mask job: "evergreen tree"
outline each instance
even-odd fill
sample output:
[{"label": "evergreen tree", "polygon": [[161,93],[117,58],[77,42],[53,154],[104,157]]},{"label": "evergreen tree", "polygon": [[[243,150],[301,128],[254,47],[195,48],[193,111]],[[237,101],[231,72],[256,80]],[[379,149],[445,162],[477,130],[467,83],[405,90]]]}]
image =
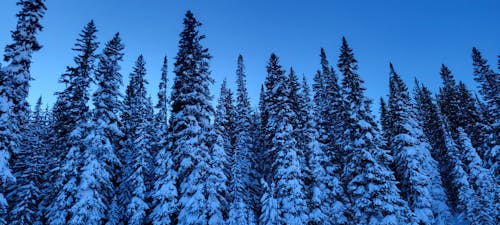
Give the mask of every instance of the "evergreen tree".
[{"label": "evergreen tree", "polygon": [[481,157],[484,157],[484,153],[488,150],[489,146],[487,143],[488,139],[488,135],[491,131],[491,127],[487,124],[483,120],[482,114],[478,105],[478,100],[474,98],[472,94],[467,88],[464,83],[460,81],[457,88],[458,92],[459,100],[459,106],[463,113],[463,118],[461,118],[464,122],[464,130],[471,138],[472,143],[475,147]]},{"label": "evergreen tree", "polygon": [[[215,155],[210,154],[215,148],[220,148],[211,136],[213,128],[210,122],[210,118],[214,111],[210,103],[212,98],[209,92],[209,86],[213,81],[209,74],[209,61],[211,57],[207,49],[202,46],[200,42],[206,37],[198,32],[198,27],[202,25],[189,10],[184,17],[184,30],[180,33],[179,49],[174,66],[175,77],[171,97],[172,105],[171,130],[172,152],[174,156],[174,167],[178,171],[177,185],[179,193],[178,202],[179,211],[177,217],[179,224],[221,224],[225,222],[221,216],[224,210],[225,200],[221,193],[226,190],[225,185],[227,178],[223,175],[224,164],[214,163],[222,159],[217,159]],[[223,177],[212,177],[217,173]]]},{"label": "evergreen tree", "polygon": [[[270,174],[267,179],[270,181],[271,185],[275,185],[274,193],[267,193],[276,197],[278,208],[278,217],[276,222],[279,224],[304,224],[307,220],[307,203],[305,199],[304,185],[302,179],[302,173],[296,140],[293,135],[294,129],[292,122],[296,115],[293,111],[290,97],[290,85],[284,71],[279,63],[278,57],[274,54],[272,54],[267,66],[267,75],[265,83],[266,89],[265,88],[264,106],[268,116],[265,128],[265,141],[270,141],[266,144],[269,148],[266,151],[266,157],[271,160]],[[263,212],[269,209],[264,208],[266,205],[263,201]]]},{"label": "evergreen tree", "polygon": [[[96,34],[97,30],[93,21],[90,21],[82,30],[73,49],[78,55],[74,58],[75,66],[67,67],[67,72],[61,76],[60,81],[65,85],[65,89],[61,92],[56,93],[57,99],[53,109],[55,120],[54,128],[55,134],[54,146],[66,146],[67,140],[70,132],[77,126],[78,122],[85,118],[88,111],[87,103],[89,99],[88,89],[92,80],[91,75],[94,69],[94,62],[96,58],[95,52],[99,44],[96,40]],[[62,154],[66,154],[62,149],[58,149]]]},{"label": "evergreen tree", "polygon": [[483,167],[483,163],[476,150],[472,145],[471,141],[468,136],[462,128],[458,128],[459,136],[458,141],[460,145],[461,154],[464,164],[466,165],[469,177],[469,182],[475,191],[476,194],[477,202],[480,206],[474,210],[473,224],[496,224],[500,221],[499,206],[500,192],[499,194],[500,187],[495,182],[492,173]]},{"label": "evergreen tree", "polygon": [[381,128],[382,138],[385,143],[384,148],[387,149],[389,148],[388,144],[390,137],[389,130],[391,130],[392,120],[391,122],[391,117],[389,116],[389,112],[386,101],[381,97],[380,100],[380,122]]},{"label": "evergreen tree", "polygon": [[459,126],[464,126],[463,122],[461,121],[463,112],[459,107],[459,97],[457,85],[454,77],[449,69],[445,65],[441,65],[440,75],[443,82],[443,87],[441,87],[439,92],[438,99],[438,103],[441,111],[448,121],[449,121],[450,131],[454,133]]},{"label": "evergreen tree", "polygon": [[387,166],[387,161],[391,160],[387,152],[381,149],[376,145],[378,136],[376,130],[373,126],[373,119],[369,109],[370,102],[364,95],[365,88],[363,86],[363,82],[357,72],[358,67],[351,48],[349,47],[345,38],[343,38],[342,43],[338,66],[343,75],[342,86],[342,94],[346,115],[343,128],[345,129],[344,137],[345,167],[342,176],[346,183],[346,191],[351,203],[352,216],[351,219],[353,224],[404,224],[409,222],[408,210],[405,203],[400,196],[399,190],[396,185],[394,174]]},{"label": "evergreen tree", "polygon": [[[227,87],[227,83],[226,79],[224,79],[221,86],[220,94],[216,108],[214,122],[214,126],[218,134],[221,135],[223,143],[222,144],[227,155],[231,159],[234,153],[235,137],[235,119],[236,113],[235,108],[233,102],[234,102],[233,95],[232,91]],[[228,178],[230,178],[230,167],[236,161],[228,160],[228,164],[225,165],[226,169],[225,173]]]},{"label": "evergreen tree", "polygon": [[443,182],[443,186],[446,191],[449,204],[452,209],[456,208],[458,192],[452,185],[452,174],[450,173],[451,169],[455,167],[451,159],[448,155],[448,146],[445,140],[445,135],[446,131],[444,129],[442,117],[437,106],[434,102],[431,93],[428,88],[416,82],[415,95],[415,99],[419,118],[421,122],[423,131],[427,140],[431,146],[431,155],[438,162],[438,166]]},{"label": "evergreen tree", "polygon": [[278,202],[275,196],[274,197],[275,191],[275,187],[274,183],[268,184],[262,178],[261,182],[263,187],[264,193],[261,199],[262,205],[262,211],[259,220],[259,224],[266,225],[274,225],[279,224],[278,219],[279,219]]},{"label": "evergreen tree", "polygon": [[168,147],[169,143],[167,137],[169,136],[168,129],[168,118],[167,116],[169,100],[167,94],[167,59],[165,56],[162,68],[161,79],[159,86],[158,99],[157,109],[158,107],[157,122],[157,140],[158,153],[155,157],[155,164],[154,175],[156,179],[151,195],[152,199],[152,208],[149,220],[155,225],[172,224],[174,219],[173,216],[176,211],[177,188],[175,185],[175,181],[177,178],[177,174],[173,167],[172,153]]},{"label": "evergreen tree", "polygon": [[117,224],[115,213],[119,212],[117,204],[113,200],[117,193],[115,191],[116,175],[118,172],[120,162],[116,154],[119,138],[123,135],[119,129],[118,119],[118,113],[121,109],[120,95],[120,86],[122,83],[122,77],[119,64],[123,57],[122,51],[124,47],[118,33],[106,44],[103,52],[99,57],[99,61],[95,76],[95,80],[98,86],[93,95],[94,112],[92,121],[89,122],[89,132],[84,141],[83,165],[77,189],[78,194],[75,200],[75,204],[72,208],[72,216],[69,222],[75,224],[101,224],[104,220],[110,224]]},{"label": "evergreen tree", "polygon": [[390,94],[388,104],[389,109],[388,115],[391,120],[391,125],[387,131],[389,138],[389,146],[393,152],[395,159],[395,168],[396,174],[400,181],[401,185],[402,196],[407,201],[415,216],[415,222],[419,224],[446,224],[451,215],[446,204],[446,197],[437,166],[437,162],[433,159],[430,153],[430,146],[422,135],[424,135],[420,125],[417,120],[410,98],[408,90],[406,86],[391,64],[390,65]]},{"label": "evergreen tree", "polygon": [[41,20],[45,13],[46,7],[43,0],[19,0],[17,3],[21,8],[17,15],[17,22],[15,30],[11,32],[12,43],[6,46],[4,58],[8,65],[4,69],[0,64],[0,100],[1,104],[0,111],[0,214],[0,224],[6,224],[6,219],[8,203],[5,197],[6,191],[11,184],[16,180],[9,165],[9,161],[17,161],[16,155],[22,145],[24,128],[28,124],[29,116],[29,105],[26,99],[29,91],[29,83],[32,78],[30,72],[32,54],[42,48],[37,39],[37,33],[42,30]]},{"label": "evergreen tree", "polygon": [[463,127],[466,133],[473,137],[473,145],[480,149],[480,155],[483,155],[483,151],[489,147],[486,145],[487,137],[483,134],[490,129],[481,119],[480,113],[476,107],[475,100],[462,81],[457,84],[450,70],[446,66],[442,65],[441,71],[441,75],[443,82],[443,86],[440,90],[438,101],[440,107],[443,114],[449,121],[450,128],[454,137],[458,136],[457,127]]},{"label": "evergreen tree", "polygon": [[308,224],[347,224],[347,201],[339,177],[335,172],[340,168],[332,168],[330,160],[323,151],[318,141],[318,134],[313,116],[314,114],[307,82],[304,76],[302,86],[304,102],[300,106],[307,112],[304,119],[305,123],[305,141],[308,158],[308,163],[310,180],[310,184],[306,187],[311,190],[309,194],[310,200],[309,204],[310,212]]},{"label": "evergreen tree", "polygon": [[474,76],[474,80],[479,83],[479,92],[482,96],[486,104],[487,109],[486,113],[487,115],[487,122],[491,129],[488,136],[487,145],[488,147],[484,153],[484,156],[487,166],[493,171],[498,183],[500,180],[500,116],[500,74],[496,73],[490,69],[486,59],[484,59],[478,49],[473,48],[472,53]]},{"label": "evergreen tree", "polygon": [[48,147],[46,142],[47,134],[46,122],[41,108],[42,102],[40,97],[37,101],[29,123],[25,133],[27,142],[23,144],[23,148],[17,153],[17,157],[21,160],[17,160],[13,166],[16,178],[16,183],[13,187],[8,197],[13,203],[9,213],[8,224],[41,224],[42,215],[39,206],[42,196],[41,190],[44,179],[42,175],[46,172],[45,161],[46,152]]},{"label": "evergreen tree", "polygon": [[[161,70],[161,76],[159,85],[158,100],[156,107],[158,109],[157,120],[159,126],[160,132],[160,133],[165,134],[168,123],[168,113],[169,99],[167,95],[167,88],[168,80],[167,76],[168,68],[168,61],[166,55],[163,60],[163,64]],[[159,145],[162,146],[167,143],[165,142],[164,142]]]},{"label": "evergreen tree", "polygon": [[124,104],[127,117],[124,118],[124,131],[125,135],[124,144],[121,154],[124,168],[121,177],[121,186],[120,190],[122,191],[121,203],[124,207],[123,218],[124,223],[129,224],[141,224],[145,223],[147,210],[149,210],[149,206],[146,199],[147,181],[152,164],[151,157],[151,145],[152,139],[151,134],[153,115],[153,111],[151,103],[147,95],[146,86],[147,82],[145,79],[146,71],[144,58],[140,54],[130,75],[129,85],[127,87],[127,93]]},{"label": "evergreen tree", "polygon": [[51,157],[58,159],[63,158],[62,162],[54,162],[51,169],[56,179],[47,181],[55,183],[53,187],[46,193],[51,193],[47,198],[48,207],[46,215],[49,224],[67,224],[71,214],[71,208],[75,204],[80,171],[82,167],[84,145],[83,141],[86,137],[88,128],[89,128],[87,123],[90,115],[87,103],[89,99],[88,89],[92,80],[91,75],[94,67],[95,51],[98,45],[95,34],[97,30],[92,20],[84,28],[76,44],[74,49],[78,54],[74,59],[76,66],[67,68],[67,73],[62,75],[61,80],[66,86],[64,91],[57,93],[58,97],[55,105],[53,111],[55,122],[53,126],[55,137],[52,141],[52,152]]},{"label": "evergreen tree", "polygon": [[339,150],[341,145],[343,131],[342,130],[343,115],[344,111],[340,94],[340,87],[338,83],[338,77],[335,73],[334,69],[329,65],[324,49],[321,48],[320,55],[321,70],[317,73],[313,87],[315,93],[314,97],[316,120],[319,136],[319,140],[321,147],[331,163],[333,163],[333,168],[341,169],[342,161],[339,156],[340,154]]},{"label": "evergreen tree", "polygon": [[234,151],[230,159],[231,165],[231,172],[229,188],[230,192],[229,213],[229,217],[228,224],[257,224],[256,211],[256,201],[258,201],[258,189],[255,187],[258,186],[258,175],[255,166],[256,155],[254,151],[254,147],[252,141],[252,111],[246,85],[246,75],[244,69],[243,57],[239,54],[237,62],[237,68],[236,72],[237,80],[236,106],[235,110],[234,133],[235,140],[234,145]]},{"label": "evergreen tree", "polygon": [[456,198],[456,202],[455,209],[458,215],[459,220],[463,220],[473,224],[475,220],[478,210],[480,210],[474,191],[469,181],[468,175],[464,169],[465,166],[460,158],[458,146],[449,133],[449,131],[445,131],[444,136],[445,143],[447,148],[447,157],[449,158],[451,166],[450,168],[450,173],[451,183],[457,194]]}]

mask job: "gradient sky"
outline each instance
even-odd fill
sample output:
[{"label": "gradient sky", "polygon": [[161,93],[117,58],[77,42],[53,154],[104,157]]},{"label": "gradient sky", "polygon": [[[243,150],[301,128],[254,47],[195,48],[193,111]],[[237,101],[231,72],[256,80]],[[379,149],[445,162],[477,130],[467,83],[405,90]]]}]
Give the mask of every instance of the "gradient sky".
[{"label": "gradient sky", "polygon": [[[135,60],[139,54],[144,54],[147,64],[150,94],[156,99],[157,85],[159,80],[162,58],[166,54],[170,60],[169,77],[172,82],[173,58],[177,52],[177,46],[184,13],[190,9],[203,24],[201,32],[208,36],[203,43],[213,56],[211,63],[212,76],[217,80],[211,91],[214,96],[218,95],[220,83],[226,76],[230,85],[234,87],[237,55],[241,53],[245,59],[249,90],[253,105],[257,104],[260,88],[266,76],[265,66],[271,53],[275,52],[281,58],[281,63],[287,70],[291,66],[300,74],[305,74],[311,82],[312,76],[319,67],[319,51],[321,47],[325,48],[330,62],[336,64],[341,37],[346,36],[359,62],[359,73],[365,81],[368,97],[377,100],[388,93],[388,63],[392,62],[405,81],[412,87],[414,76],[435,91],[440,86],[439,69],[442,63],[449,66],[457,79],[465,81],[471,89],[477,87],[472,79],[471,48],[476,45],[496,69],[496,57],[500,52],[500,1],[468,0],[439,1],[433,0],[406,1],[400,0],[363,1],[357,0],[328,1],[252,0],[176,0],[47,0],[48,11],[43,21],[44,30],[38,37],[44,48],[35,54],[32,72],[34,79],[31,84],[29,101],[33,103],[41,94],[45,102],[51,104],[56,100],[53,94],[64,87],[57,82],[67,65],[73,65],[74,54],[71,50],[80,31],[87,22],[94,19],[99,31],[98,38],[102,45],[110,39],[115,32],[120,32],[126,47],[122,71],[125,86]],[[10,42],[10,31],[15,27],[17,7],[14,0],[0,0],[0,47]]]}]

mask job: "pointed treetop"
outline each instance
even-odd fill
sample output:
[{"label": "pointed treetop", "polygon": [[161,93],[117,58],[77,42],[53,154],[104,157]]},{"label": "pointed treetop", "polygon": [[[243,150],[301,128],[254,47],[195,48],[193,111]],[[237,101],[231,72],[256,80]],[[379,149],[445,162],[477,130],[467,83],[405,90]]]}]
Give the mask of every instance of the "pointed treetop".
[{"label": "pointed treetop", "polygon": [[353,51],[349,46],[345,37],[342,37],[342,43],[340,51],[341,52],[339,58],[338,65],[339,69],[344,75],[345,76],[349,76],[357,71],[358,67],[357,65],[357,61],[354,57],[354,55]]},{"label": "pointed treetop", "polygon": [[42,46],[38,43],[35,35],[43,28],[40,22],[44,15],[46,10],[47,9],[45,5],[44,0],[19,0],[16,4],[22,8],[16,15],[18,19],[17,23],[16,28],[11,34],[14,43],[10,44],[6,46],[5,55],[5,61],[8,61],[14,57],[16,53],[15,52],[22,49],[15,49],[21,46],[29,46],[30,50],[35,51],[40,50]]}]

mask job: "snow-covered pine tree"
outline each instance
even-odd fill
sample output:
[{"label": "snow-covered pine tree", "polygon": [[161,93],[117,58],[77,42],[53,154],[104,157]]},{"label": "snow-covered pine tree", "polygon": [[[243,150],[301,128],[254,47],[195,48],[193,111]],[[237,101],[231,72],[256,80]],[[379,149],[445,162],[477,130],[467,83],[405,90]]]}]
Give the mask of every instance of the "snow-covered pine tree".
[{"label": "snow-covered pine tree", "polygon": [[[487,147],[485,143],[487,137],[483,134],[490,130],[488,126],[481,121],[480,113],[476,107],[475,100],[462,82],[456,83],[455,79],[450,70],[444,65],[442,65],[440,74],[443,81],[443,86],[440,90],[438,97],[438,103],[444,116],[448,119],[450,128],[454,138],[458,137],[457,128],[462,126],[466,132],[473,138],[473,145],[478,147],[478,149],[485,151]],[[481,150],[480,154],[483,155]]]},{"label": "snow-covered pine tree", "polygon": [[64,159],[57,162],[53,163],[51,168],[53,180],[48,180],[47,182],[54,184],[44,191],[48,194],[46,201],[48,205],[45,215],[50,225],[67,224],[71,214],[71,207],[75,204],[77,192],[76,191],[82,166],[84,145],[83,141],[86,137],[88,129],[88,122],[90,115],[87,103],[89,99],[88,89],[92,80],[91,74],[94,68],[95,52],[98,46],[95,34],[97,30],[92,20],[83,29],[78,39],[74,49],[78,53],[74,60],[76,66],[71,67],[67,67],[67,73],[63,74],[60,81],[66,85],[65,89],[61,92],[57,93],[57,100],[53,110],[53,115],[55,120],[53,127],[55,133],[55,137],[52,141],[51,158],[56,159]]},{"label": "snow-covered pine tree", "polygon": [[287,80],[289,88],[289,92],[290,106],[292,111],[295,116],[290,121],[292,125],[293,129],[293,135],[297,143],[297,152],[302,170],[303,179],[301,178],[305,183],[307,179],[308,170],[306,160],[307,162],[306,149],[307,145],[305,141],[305,125],[307,121],[304,121],[306,112],[302,106],[303,100],[301,85],[298,77],[291,66]]},{"label": "snow-covered pine tree", "polygon": [[408,203],[410,208],[413,212],[415,222],[419,224],[448,224],[451,214],[446,204],[446,195],[442,185],[441,178],[436,161],[432,157],[430,151],[431,146],[427,143],[411,102],[408,90],[401,78],[395,71],[392,64],[390,64],[390,93],[388,103],[388,115],[391,120],[391,124],[387,132],[389,137],[388,144],[395,159],[395,167],[396,177],[399,178],[402,196]]},{"label": "snow-covered pine tree", "polygon": [[[270,184],[275,185],[274,192],[266,194],[275,196],[278,207],[278,217],[275,221],[279,224],[305,224],[307,221],[308,210],[302,177],[302,170],[298,153],[297,144],[293,135],[294,129],[292,122],[297,115],[292,110],[290,95],[290,85],[284,70],[279,63],[279,59],[275,54],[271,54],[267,67],[267,75],[265,83],[266,89],[265,88],[264,106],[268,116],[265,131],[265,141],[270,141],[267,144],[266,155],[271,161],[270,173],[267,178]],[[263,212],[267,211],[265,202],[263,202]]]},{"label": "snow-covered pine tree", "polygon": [[255,163],[257,159],[254,150],[252,135],[252,111],[246,85],[246,75],[243,61],[243,57],[239,55],[237,61],[237,71],[236,69],[237,83],[236,102],[234,128],[234,134],[235,140],[233,153],[229,160],[233,166],[230,167],[231,173],[229,185],[230,195],[228,224],[232,225],[245,224],[253,225],[257,223],[256,212],[256,203],[259,199],[258,179],[258,174],[256,170]]},{"label": "snow-covered pine tree", "polygon": [[41,20],[45,13],[46,8],[44,0],[19,0],[17,3],[21,8],[17,15],[17,22],[15,30],[11,33],[12,43],[6,46],[5,51],[4,60],[8,63],[4,69],[0,64],[0,172],[0,224],[5,224],[7,212],[8,203],[5,197],[5,192],[11,184],[15,182],[15,178],[9,166],[9,161],[16,161],[16,154],[20,149],[23,139],[23,127],[29,123],[29,105],[26,99],[29,91],[29,83],[32,78],[30,72],[32,54],[42,48],[36,37],[38,32],[42,30]]},{"label": "snow-covered pine tree", "polygon": [[151,145],[152,139],[151,134],[153,115],[153,110],[150,100],[147,95],[146,86],[147,82],[145,79],[146,71],[144,58],[141,54],[137,59],[129,80],[124,103],[123,123],[124,137],[121,153],[123,167],[120,182],[120,188],[121,194],[120,201],[123,208],[123,214],[122,219],[125,224],[142,224],[146,222],[147,216],[147,212],[150,208],[147,201],[147,180],[150,175],[149,171],[152,165],[151,156]]},{"label": "snow-covered pine tree", "polygon": [[463,126],[461,119],[463,113],[459,107],[459,98],[457,85],[454,77],[448,67],[441,65],[440,74],[443,84],[439,91],[438,98],[438,104],[443,115],[448,120],[451,132],[456,132],[456,130],[459,126]]},{"label": "snow-covered pine tree", "polygon": [[158,109],[156,124],[157,133],[156,136],[157,140],[156,145],[158,149],[158,153],[154,156],[155,160],[154,176],[156,181],[154,183],[153,189],[150,194],[152,199],[151,208],[151,213],[149,216],[149,220],[153,225],[174,224],[174,215],[177,210],[177,189],[176,185],[177,173],[173,167],[172,153],[168,147],[169,143],[168,123],[168,119],[167,115],[168,111],[169,99],[167,95],[167,59],[165,56],[161,72],[161,80],[159,86],[157,110]]},{"label": "snow-covered pine tree", "polygon": [[487,145],[488,147],[484,153],[484,157],[487,167],[493,171],[497,182],[500,183],[500,109],[500,74],[491,70],[486,59],[483,58],[479,50],[473,47],[472,53],[474,77],[474,80],[479,83],[479,92],[482,96],[486,104],[487,111],[485,113],[487,116],[487,124],[492,128],[488,135]]},{"label": "snow-covered pine tree", "polygon": [[490,170],[484,168],[482,159],[479,156],[470,139],[463,129],[459,126],[458,131],[458,142],[460,146],[462,160],[466,166],[468,174],[469,182],[473,188],[476,195],[473,197],[477,198],[477,202],[480,206],[479,208],[475,208],[473,222],[475,224],[482,224],[487,225],[492,224],[498,224],[500,221],[500,212],[498,211],[500,203],[500,187],[496,183]]},{"label": "snow-covered pine tree", "polygon": [[17,160],[13,166],[16,178],[16,184],[12,186],[12,190],[7,198],[11,199],[11,207],[8,216],[8,224],[42,224],[42,216],[40,206],[40,202],[42,198],[41,188],[44,183],[43,176],[47,168],[45,163],[48,145],[46,141],[47,135],[47,126],[42,109],[42,101],[40,97],[37,101],[29,123],[26,128],[25,137],[26,143],[23,144],[23,148],[17,153],[17,158],[23,160]]},{"label": "snow-covered pine tree", "polygon": [[121,109],[120,92],[120,87],[122,80],[119,63],[122,60],[124,47],[118,32],[105,46],[101,55],[99,55],[99,61],[95,75],[95,80],[97,84],[97,88],[93,95],[93,99],[94,109],[93,118],[88,125],[89,132],[84,141],[83,165],[77,189],[77,196],[71,210],[72,214],[69,223],[74,224],[100,224],[105,221],[109,224],[117,224],[116,214],[119,213],[118,206],[114,199],[116,195],[116,178],[120,165],[119,159],[116,155],[116,151],[119,146],[118,141],[123,135],[119,128],[119,118],[118,114]]},{"label": "snow-covered pine tree", "polygon": [[[342,161],[340,158],[340,149],[343,131],[342,129],[343,115],[344,111],[340,94],[340,87],[338,83],[338,77],[333,68],[329,64],[325,51],[321,48],[320,57],[321,70],[319,70],[314,79],[315,82],[313,86],[314,93],[315,113],[316,124],[319,135],[319,141],[324,153],[330,158],[329,161],[333,164],[332,168],[340,169],[342,165]],[[335,174],[340,171],[334,171]]]},{"label": "snow-covered pine tree", "polygon": [[[96,34],[97,30],[93,21],[89,21],[85,26],[81,32],[73,50],[78,54],[74,58],[75,66],[67,67],[67,72],[61,76],[59,82],[64,84],[65,90],[56,93],[57,99],[53,109],[54,119],[55,119],[54,128],[55,136],[52,145],[61,147],[54,149],[64,155],[68,137],[71,132],[76,126],[79,121],[83,118],[88,111],[87,103],[89,99],[88,89],[92,80],[91,75],[94,69],[94,62],[96,58],[95,52],[99,44],[96,40]],[[57,159],[62,156],[56,155]]]},{"label": "snow-covered pine tree", "polygon": [[231,160],[233,156],[235,141],[235,135],[234,131],[235,127],[235,118],[236,114],[235,109],[233,95],[232,91],[227,87],[227,81],[228,80],[224,79],[221,85],[220,93],[217,105],[215,111],[214,123],[214,127],[218,133],[222,138],[223,143],[222,144],[225,151],[228,157],[227,163],[225,166],[225,171],[226,176],[230,179],[230,167],[235,162]]},{"label": "snow-covered pine tree", "polygon": [[261,181],[261,186],[263,186],[263,194],[261,198],[262,206],[261,214],[260,215],[259,220],[259,224],[264,225],[275,225],[280,224],[278,220],[280,216],[278,208],[278,202],[275,196],[275,185],[276,184],[272,183],[269,185],[263,178]]},{"label": "snow-covered pine tree", "polygon": [[474,224],[477,213],[480,207],[471,184],[470,185],[468,173],[464,170],[465,166],[460,157],[459,148],[458,146],[449,133],[449,131],[445,128],[444,136],[444,140],[447,150],[447,156],[450,161],[450,167],[449,169],[451,185],[457,194],[456,199],[455,206],[455,210],[456,216],[458,221],[466,221],[469,223]]},{"label": "snow-covered pine tree", "polygon": [[363,82],[357,72],[358,67],[357,61],[354,57],[352,50],[348,45],[346,39],[343,37],[338,64],[339,69],[343,75],[341,91],[344,105],[346,112],[346,116],[343,121],[345,132],[343,137],[344,141],[344,150],[345,154],[344,159],[345,166],[342,176],[346,183],[346,191],[352,205],[351,207],[352,214],[350,218],[353,224],[405,224],[410,222],[408,209],[405,202],[401,199],[400,192],[396,185],[394,173],[386,166],[391,159],[387,152],[381,149],[376,145],[378,136],[377,131],[373,125],[373,117],[370,113],[369,107],[370,101],[364,95],[365,88],[363,86]]},{"label": "snow-covered pine tree", "polygon": [[392,122],[391,124],[391,119],[389,115],[389,110],[387,104],[387,102],[381,96],[380,101],[380,120],[381,136],[384,143],[384,149],[389,149],[388,143],[390,138],[389,131],[391,128]]},{"label": "snow-covered pine tree", "polygon": [[431,154],[438,163],[439,170],[443,181],[443,187],[445,188],[450,207],[450,208],[454,209],[456,208],[458,192],[452,185],[452,177],[450,173],[451,168],[455,167],[448,155],[448,148],[445,139],[445,132],[442,117],[440,114],[437,104],[433,102],[432,94],[428,88],[416,81],[415,96],[416,105],[418,113],[418,117],[421,122],[423,131],[427,140],[431,146]]},{"label": "snow-covered pine tree", "polygon": [[340,177],[335,172],[340,168],[331,168],[332,164],[327,156],[323,151],[318,140],[318,133],[316,129],[316,125],[314,119],[314,112],[308,84],[306,78],[303,77],[302,87],[303,101],[300,106],[307,112],[303,121],[305,121],[305,137],[306,149],[308,157],[308,163],[310,180],[310,184],[306,186],[309,190],[309,209],[310,211],[308,224],[318,225],[335,224],[347,224],[347,199],[340,181]]},{"label": "snow-covered pine tree", "polygon": [[457,89],[459,98],[459,106],[462,111],[464,115],[462,119],[465,123],[464,131],[470,136],[471,142],[475,147],[480,157],[484,158],[484,153],[489,150],[488,140],[488,136],[491,132],[491,128],[484,119],[481,109],[480,103],[477,98],[474,98],[471,92],[461,80],[458,84]]},{"label": "snow-covered pine tree", "polygon": [[226,178],[216,179],[212,175],[217,172],[223,174],[225,164],[213,163],[220,160],[209,153],[214,152],[211,148],[218,147],[212,134],[214,129],[209,119],[213,115],[214,111],[210,103],[212,99],[208,86],[213,82],[209,72],[209,61],[211,57],[207,49],[203,47],[200,42],[206,37],[198,32],[198,27],[202,25],[189,10],[185,15],[184,22],[184,28],[180,35],[179,48],[174,65],[175,78],[171,96],[172,105],[171,130],[171,149],[174,156],[174,166],[178,173],[177,185],[179,193],[178,201],[179,205],[177,218],[178,224],[221,224],[225,223],[222,216],[225,206],[225,200],[222,195],[213,192],[226,190]]}]

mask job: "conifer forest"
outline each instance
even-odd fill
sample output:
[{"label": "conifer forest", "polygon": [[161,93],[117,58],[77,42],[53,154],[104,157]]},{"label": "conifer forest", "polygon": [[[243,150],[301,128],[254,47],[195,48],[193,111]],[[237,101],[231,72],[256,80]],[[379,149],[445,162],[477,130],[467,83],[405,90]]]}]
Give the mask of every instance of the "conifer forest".
[{"label": "conifer forest", "polygon": [[[223,81],[218,99],[213,99],[210,89],[214,83],[210,67],[211,54],[205,45],[202,24],[190,10],[185,13],[175,57],[163,59],[163,67],[151,72],[161,77],[155,93],[147,93],[146,62],[142,55],[138,56],[127,84],[123,84],[122,64],[125,44],[118,32],[109,40],[98,39],[98,26],[92,20],[83,26],[73,46],[73,62],[59,78],[62,88],[55,94],[56,102],[46,109],[41,98],[32,104],[27,99],[30,90],[32,55],[45,50],[37,37],[43,30],[43,23],[47,10],[45,0],[18,0],[17,23],[11,33],[11,42],[6,44],[0,71],[0,224],[99,225],[151,224],[156,225],[302,225],[402,225],[500,225],[500,57],[497,66],[488,61],[477,48],[471,48],[471,73],[477,89],[473,89],[455,78],[451,68],[440,66],[440,89],[436,94],[417,78],[414,84],[405,84],[395,65],[387,65],[389,94],[374,101],[367,94],[354,49],[345,37],[339,37],[339,55],[334,57],[318,46],[317,71],[311,80],[283,66],[278,55],[270,52],[257,106],[252,104],[248,92],[244,55],[239,55],[234,62],[235,85]],[[380,112],[373,112],[372,104],[379,104]],[[173,74],[166,67],[172,59]],[[154,103],[150,95],[158,95]]]}]

